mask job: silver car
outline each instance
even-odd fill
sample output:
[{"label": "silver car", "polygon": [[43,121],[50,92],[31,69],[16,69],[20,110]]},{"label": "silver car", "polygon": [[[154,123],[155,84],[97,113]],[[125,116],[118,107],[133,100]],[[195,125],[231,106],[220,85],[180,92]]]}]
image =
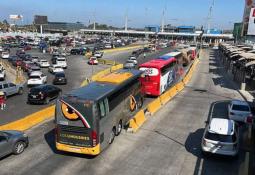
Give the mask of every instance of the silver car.
[{"label": "silver car", "polygon": [[5,131],[0,131],[0,158],[1,158],[8,155],[13,153],[14,154],[16,155],[21,154],[28,145],[29,144],[28,137],[25,133],[18,131],[11,130],[7,130]]},{"label": "silver car", "polygon": [[24,88],[22,84],[19,84],[17,85],[13,83],[9,82],[4,82],[0,83],[0,91],[4,92],[4,93],[6,97],[9,96],[17,94],[21,95],[22,93],[23,95],[23,88]]}]

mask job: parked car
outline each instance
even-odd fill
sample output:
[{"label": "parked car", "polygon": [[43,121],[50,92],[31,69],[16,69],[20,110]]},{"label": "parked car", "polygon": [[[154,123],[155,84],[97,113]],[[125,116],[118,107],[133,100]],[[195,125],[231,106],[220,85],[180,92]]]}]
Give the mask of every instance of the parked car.
[{"label": "parked car", "polygon": [[39,57],[37,56],[32,56],[31,61],[36,64],[38,65],[39,59]]},{"label": "parked car", "polygon": [[73,55],[80,55],[81,53],[80,49],[74,49],[76,48],[72,49],[71,48],[70,54]]},{"label": "parked car", "polygon": [[7,97],[12,95],[19,94],[19,95],[23,94],[23,90],[24,88],[22,84],[17,84],[17,85],[13,83],[9,82],[0,82],[0,91],[4,92],[5,96]]},{"label": "parked car", "polygon": [[1,158],[10,154],[14,154],[17,155],[22,153],[29,144],[29,140],[27,135],[24,132],[12,130],[2,130],[4,131],[0,131],[0,158]]},{"label": "parked car", "polygon": [[128,59],[131,61],[136,65],[137,65],[137,61],[136,57],[132,56]]},{"label": "parked car", "polygon": [[41,85],[39,86],[38,86],[31,88],[29,93],[28,94],[28,103],[40,103],[47,104],[51,101],[50,100],[57,98],[61,93],[63,91],[59,88],[52,85]]},{"label": "parked car", "polygon": [[136,67],[136,66],[132,60],[127,60],[123,67],[125,69],[131,69]]},{"label": "parked car", "polygon": [[58,57],[56,60],[56,64],[60,66],[65,69],[67,68],[67,64],[66,59],[65,57]]},{"label": "parked car", "polygon": [[64,72],[63,68],[60,66],[56,64],[54,64],[48,68],[48,71],[53,74],[57,73],[58,72]]},{"label": "parked car", "polygon": [[238,100],[232,100],[228,106],[228,111],[229,119],[231,119],[238,122],[245,122],[247,117],[251,116],[251,110],[249,104],[247,102]]},{"label": "parked car", "polygon": [[220,118],[212,118],[211,122],[206,126],[202,139],[202,144],[201,142],[202,150],[205,154],[206,153],[218,154],[231,156],[235,156],[238,154],[239,148],[239,129],[236,123],[232,120]]},{"label": "parked car", "polygon": [[26,72],[33,66],[35,66],[35,64],[30,61],[23,61],[21,65],[22,70]]},{"label": "parked car", "polygon": [[27,82],[27,86],[32,86],[45,84],[47,81],[47,76],[45,75],[40,71],[33,71],[35,72],[31,72],[29,78]]},{"label": "parked car", "polygon": [[67,84],[67,79],[64,72],[57,72],[59,73],[55,73],[55,78],[54,76],[53,83],[54,85],[61,84]]},{"label": "parked car", "polygon": [[4,81],[6,76],[5,69],[3,68],[4,69],[0,69],[0,81]]},{"label": "parked car", "polygon": [[94,53],[94,57],[99,58],[103,57],[103,52],[97,51]]},{"label": "parked car", "polygon": [[93,65],[98,65],[98,61],[96,57],[91,57],[88,62],[88,64]]},{"label": "parked car", "polygon": [[41,68],[48,68],[50,65],[48,61],[43,59],[38,62],[38,63]]},{"label": "parked car", "polygon": [[35,65],[33,66],[32,66],[28,69],[27,74],[29,77],[31,73],[32,72],[37,71],[41,71],[41,68]]},{"label": "parked car", "polygon": [[1,57],[4,59],[8,59],[10,56],[9,52],[2,52]]}]

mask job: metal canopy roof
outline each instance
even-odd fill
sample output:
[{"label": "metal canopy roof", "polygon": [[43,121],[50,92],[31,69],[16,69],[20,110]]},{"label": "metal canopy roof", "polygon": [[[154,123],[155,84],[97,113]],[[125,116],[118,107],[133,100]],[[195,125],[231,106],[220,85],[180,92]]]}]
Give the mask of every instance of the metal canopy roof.
[{"label": "metal canopy roof", "polygon": [[255,65],[255,61],[252,61],[247,63],[246,62],[245,67],[248,67],[252,65]]},{"label": "metal canopy roof", "polygon": [[255,59],[255,54],[253,53],[246,53],[244,52],[239,55],[247,59]]}]

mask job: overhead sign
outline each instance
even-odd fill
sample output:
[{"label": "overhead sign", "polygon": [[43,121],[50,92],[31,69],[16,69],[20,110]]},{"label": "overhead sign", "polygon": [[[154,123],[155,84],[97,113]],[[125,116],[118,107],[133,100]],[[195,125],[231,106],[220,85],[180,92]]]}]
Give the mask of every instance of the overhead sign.
[{"label": "overhead sign", "polygon": [[47,16],[35,15],[34,18],[34,24],[39,25],[43,25],[48,24],[48,21]]},{"label": "overhead sign", "polygon": [[9,18],[13,20],[19,20],[23,18],[23,16],[21,15],[10,15]]},{"label": "overhead sign", "polygon": [[248,30],[247,35],[255,35],[255,8],[251,8],[250,13],[249,21],[248,26]]}]

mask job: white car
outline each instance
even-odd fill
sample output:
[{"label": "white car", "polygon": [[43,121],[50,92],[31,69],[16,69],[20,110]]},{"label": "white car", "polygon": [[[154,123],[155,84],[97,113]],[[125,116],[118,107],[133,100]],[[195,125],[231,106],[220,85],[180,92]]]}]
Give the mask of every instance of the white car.
[{"label": "white car", "polygon": [[128,59],[132,61],[133,61],[134,64],[137,65],[137,61],[136,57],[132,56]]},{"label": "white car", "polygon": [[1,81],[5,80],[6,72],[5,74],[5,69],[1,69],[0,72],[0,79]]},{"label": "white car", "polygon": [[94,57],[99,58],[101,58],[103,56],[103,52],[96,51],[94,54]]},{"label": "white car", "polygon": [[112,48],[111,44],[106,44],[105,47],[107,49],[111,49]]},{"label": "white car", "polygon": [[48,61],[46,60],[40,60],[38,63],[41,68],[48,68],[50,65]]},{"label": "white car", "polygon": [[67,68],[67,64],[66,59],[65,57],[58,57],[56,60],[56,64],[60,66],[61,66],[61,67],[66,69]]},{"label": "white car", "polygon": [[239,129],[238,127],[233,120],[226,119],[220,118],[212,118],[210,124],[206,126],[203,136],[201,146],[204,153],[220,154],[221,155],[235,156],[238,154],[239,148]]},{"label": "white car", "polygon": [[251,115],[251,110],[249,104],[247,102],[238,100],[232,100],[228,106],[228,111],[229,119],[231,119],[235,121],[241,122],[245,122],[247,118],[248,116],[249,118],[252,114]]},{"label": "white car", "polygon": [[4,59],[8,59],[10,56],[9,52],[2,52],[1,57]]},{"label": "white car", "polygon": [[34,71],[33,73],[32,71],[27,82],[27,86],[41,85],[46,83],[47,81],[47,76],[45,75],[40,71]]},{"label": "white car", "polygon": [[56,64],[53,65],[49,67],[49,72],[54,74],[60,72],[64,72],[63,68],[60,66]]},{"label": "white car", "polygon": [[38,64],[39,60],[39,57],[35,56],[32,56],[32,62],[36,64]]}]

